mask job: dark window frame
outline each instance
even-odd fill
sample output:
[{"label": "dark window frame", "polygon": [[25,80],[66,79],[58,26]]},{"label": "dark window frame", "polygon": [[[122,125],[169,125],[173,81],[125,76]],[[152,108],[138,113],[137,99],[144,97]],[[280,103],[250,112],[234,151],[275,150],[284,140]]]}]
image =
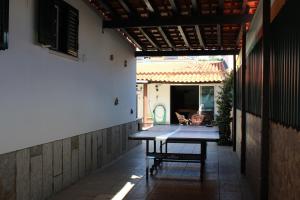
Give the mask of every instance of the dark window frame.
[{"label": "dark window frame", "polygon": [[69,4],[62,0],[39,0],[39,11],[38,34],[38,42],[48,48],[52,50],[72,56],[78,58],[78,54],[79,16],[79,11],[75,8]]},{"label": "dark window frame", "polygon": [[9,23],[9,0],[0,0],[0,50],[4,50],[8,49],[8,41]]}]

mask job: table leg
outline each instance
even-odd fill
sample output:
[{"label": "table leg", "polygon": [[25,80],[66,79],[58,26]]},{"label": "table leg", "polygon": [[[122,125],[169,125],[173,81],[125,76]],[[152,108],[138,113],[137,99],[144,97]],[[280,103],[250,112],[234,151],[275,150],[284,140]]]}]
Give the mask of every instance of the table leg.
[{"label": "table leg", "polygon": [[[161,156],[163,152],[163,143],[164,142],[160,141],[160,152]],[[163,164],[162,163],[162,159],[159,160],[159,165]]]},{"label": "table leg", "polygon": [[162,149],[163,143],[164,142],[160,141],[160,153],[162,153]]},{"label": "table leg", "polygon": [[201,153],[200,151],[201,155],[200,157],[201,159],[200,174],[200,179],[202,183],[204,176],[205,161],[206,159],[207,146],[207,142],[203,141],[205,142],[201,142]]},{"label": "table leg", "polygon": [[165,145],[165,153],[168,153],[167,147],[168,145],[166,140]]},{"label": "table leg", "polygon": [[146,140],[146,158],[145,156],[146,164],[146,179],[148,182],[149,172],[149,161],[148,157],[149,149],[149,140]]},{"label": "table leg", "polygon": [[150,169],[150,175],[153,175],[154,170],[158,171],[157,170],[157,166],[158,162],[156,161],[158,161],[156,157],[157,156],[156,153],[157,155],[156,146],[156,142],[157,141],[153,140],[153,152],[154,156],[153,160],[153,164]]}]

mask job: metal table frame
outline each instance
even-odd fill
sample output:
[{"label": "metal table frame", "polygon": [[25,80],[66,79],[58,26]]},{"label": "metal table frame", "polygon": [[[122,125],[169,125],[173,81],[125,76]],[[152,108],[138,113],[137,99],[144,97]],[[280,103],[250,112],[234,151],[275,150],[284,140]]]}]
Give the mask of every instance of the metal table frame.
[{"label": "metal table frame", "polygon": [[[219,131],[217,127],[200,127],[180,126],[176,127],[170,126],[165,129],[155,128],[133,134],[128,137],[129,140],[146,140],[146,180],[148,180],[150,171],[150,175],[153,175],[153,172],[158,170],[158,167],[164,162],[179,162],[200,163],[200,180],[203,181],[204,173],[205,162],[207,157],[207,142],[217,142],[219,139]],[[168,144],[172,143],[200,144],[200,153],[178,153],[180,152],[172,153],[168,153]],[[149,145],[152,140],[153,144],[153,151],[150,151]],[[154,164],[150,167],[148,161],[152,159]],[[159,142],[159,148],[157,151],[157,142]]]},{"label": "metal table frame", "polygon": [[[159,147],[159,151],[157,151],[156,144],[157,140],[153,139],[147,139],[146,142],[146,180],[148,180],[149,175],[149,171],[152,176],[154,171],[157,171],[161,163],[166,162],[183,162],[196,163],[200,163],[200,178],[201,182],[203,181],[204,173],[205,162],[207,155],[207,140],[202,140],[204,139],[199,140],[179,139],[167,139],[164,143],[163,141],[159,141],[160,143]],[[168,143],[183,143],[196,144],[200,144],[200,150],[199,154],[191,153],[190,154],[184,153],[168,153]],[[151,140],[153,143],[153,152],[149,152],[149,144]],[[153,164],[150,169],[149,162],[150,159],[153,159]],[[163,153],[163,144],[165,146],[165,150]]]}]

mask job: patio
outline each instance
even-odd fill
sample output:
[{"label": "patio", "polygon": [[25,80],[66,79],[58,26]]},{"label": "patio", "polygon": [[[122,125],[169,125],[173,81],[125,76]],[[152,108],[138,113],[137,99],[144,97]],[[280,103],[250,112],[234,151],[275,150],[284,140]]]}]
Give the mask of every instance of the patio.
[{"label": "patio", "polygon": [[[0,0],[0,111],[0,200],[86,199],[224,199],[291,200],[300,199],[300,59],[299,1],[291,0],[99,0]],[[165,164],[157,176],[151,177],[147,185],[145,178],[145,144],[140,141],[127,140],[141,128],[140,123],[151,126],[152,120],[157,124],[177,124],[176,112],[190,119],[204,101],[204,111],[218,116],[213,102],[220,80],[218,75],[212,72],[204,78],[191,69],[198,64],[184,61],[190,68],[183,70],[176,69],[166,73],[168,80],[156,75],[149,79],[138,79],[141,85],[137,85],[137,66],[142,58],[151,64],[155,56],[158,61],[148,74],[164,68],[157,64],[161,61],[165,63],[179,58],[190,59],[196,57],[199,62],[217,56],[229,56],[228,73],[231,67],[233,88],[231,147],[221,147],[210,142],[204,182],[199,182],[199,164]],[[174,151],[199,153],[199,145],[171,145]],[[201,143],[201,154],[189,160],[199,160],[204,165],[206,138],[191,138]],[[156,157],[163,153],[159,152],[154,156],[157,165],[162,159],[173,161],[181,156],[166,153],[166,157]],[[144,97],[143,109],[139,109],[138,92]],[[180,98],[185,99],[192,107],[182,106]],[[192,83],[184,83],[191,78],[184,76],[190,73],[194,77]],[[177,140],[182,132],[175,132],[173,141]],[[178,103],[171,102],[173,93]],[[216,72],[219,67],[209,66]],[[151,115],[142,115],[149,110]],[[173,79],[177,75],[184,78]],[[245,188],[251,190],[250,196]]]},{"label": "patio", "polygon": [[[53,197],[52,200],[68,199],[77,200],[84,200],[119,199],[182,199],[186,198],[191,199],[222,200],[241,200],[253,199],[246,183],[239,171],[239,163],[237,155],[233,152],[231,147],[225,147],[219,146],[215,143],[208,143],[208,155],[206,163],[204,180],[201,184],[199,180],[200,171],[199,170],[199,164],[191,163],[163,163],[162,167],[155,176],[151,177],[147,183],[145,177],[145,142],[129,152],[112,164],[102,169],[97,170],[88,176]],[[169,144],[169,150],[184,153],[193,153],[201,151],[199,145],[189,144]]]}]

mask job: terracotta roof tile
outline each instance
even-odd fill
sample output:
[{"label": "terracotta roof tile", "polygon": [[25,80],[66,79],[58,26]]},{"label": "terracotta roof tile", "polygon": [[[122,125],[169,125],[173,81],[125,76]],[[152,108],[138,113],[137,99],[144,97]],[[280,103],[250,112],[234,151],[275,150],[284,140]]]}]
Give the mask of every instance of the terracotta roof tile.
[{"label": "terracotta roof tile", "polygon": [[179,61],[166,61],[138,62],[137,67],[137,80],[142,81],[156,82],[177,83],[197,83],[216,82],[220,82],[225,79],[226,72],[223,61],[189,61],[181,60]]}]

